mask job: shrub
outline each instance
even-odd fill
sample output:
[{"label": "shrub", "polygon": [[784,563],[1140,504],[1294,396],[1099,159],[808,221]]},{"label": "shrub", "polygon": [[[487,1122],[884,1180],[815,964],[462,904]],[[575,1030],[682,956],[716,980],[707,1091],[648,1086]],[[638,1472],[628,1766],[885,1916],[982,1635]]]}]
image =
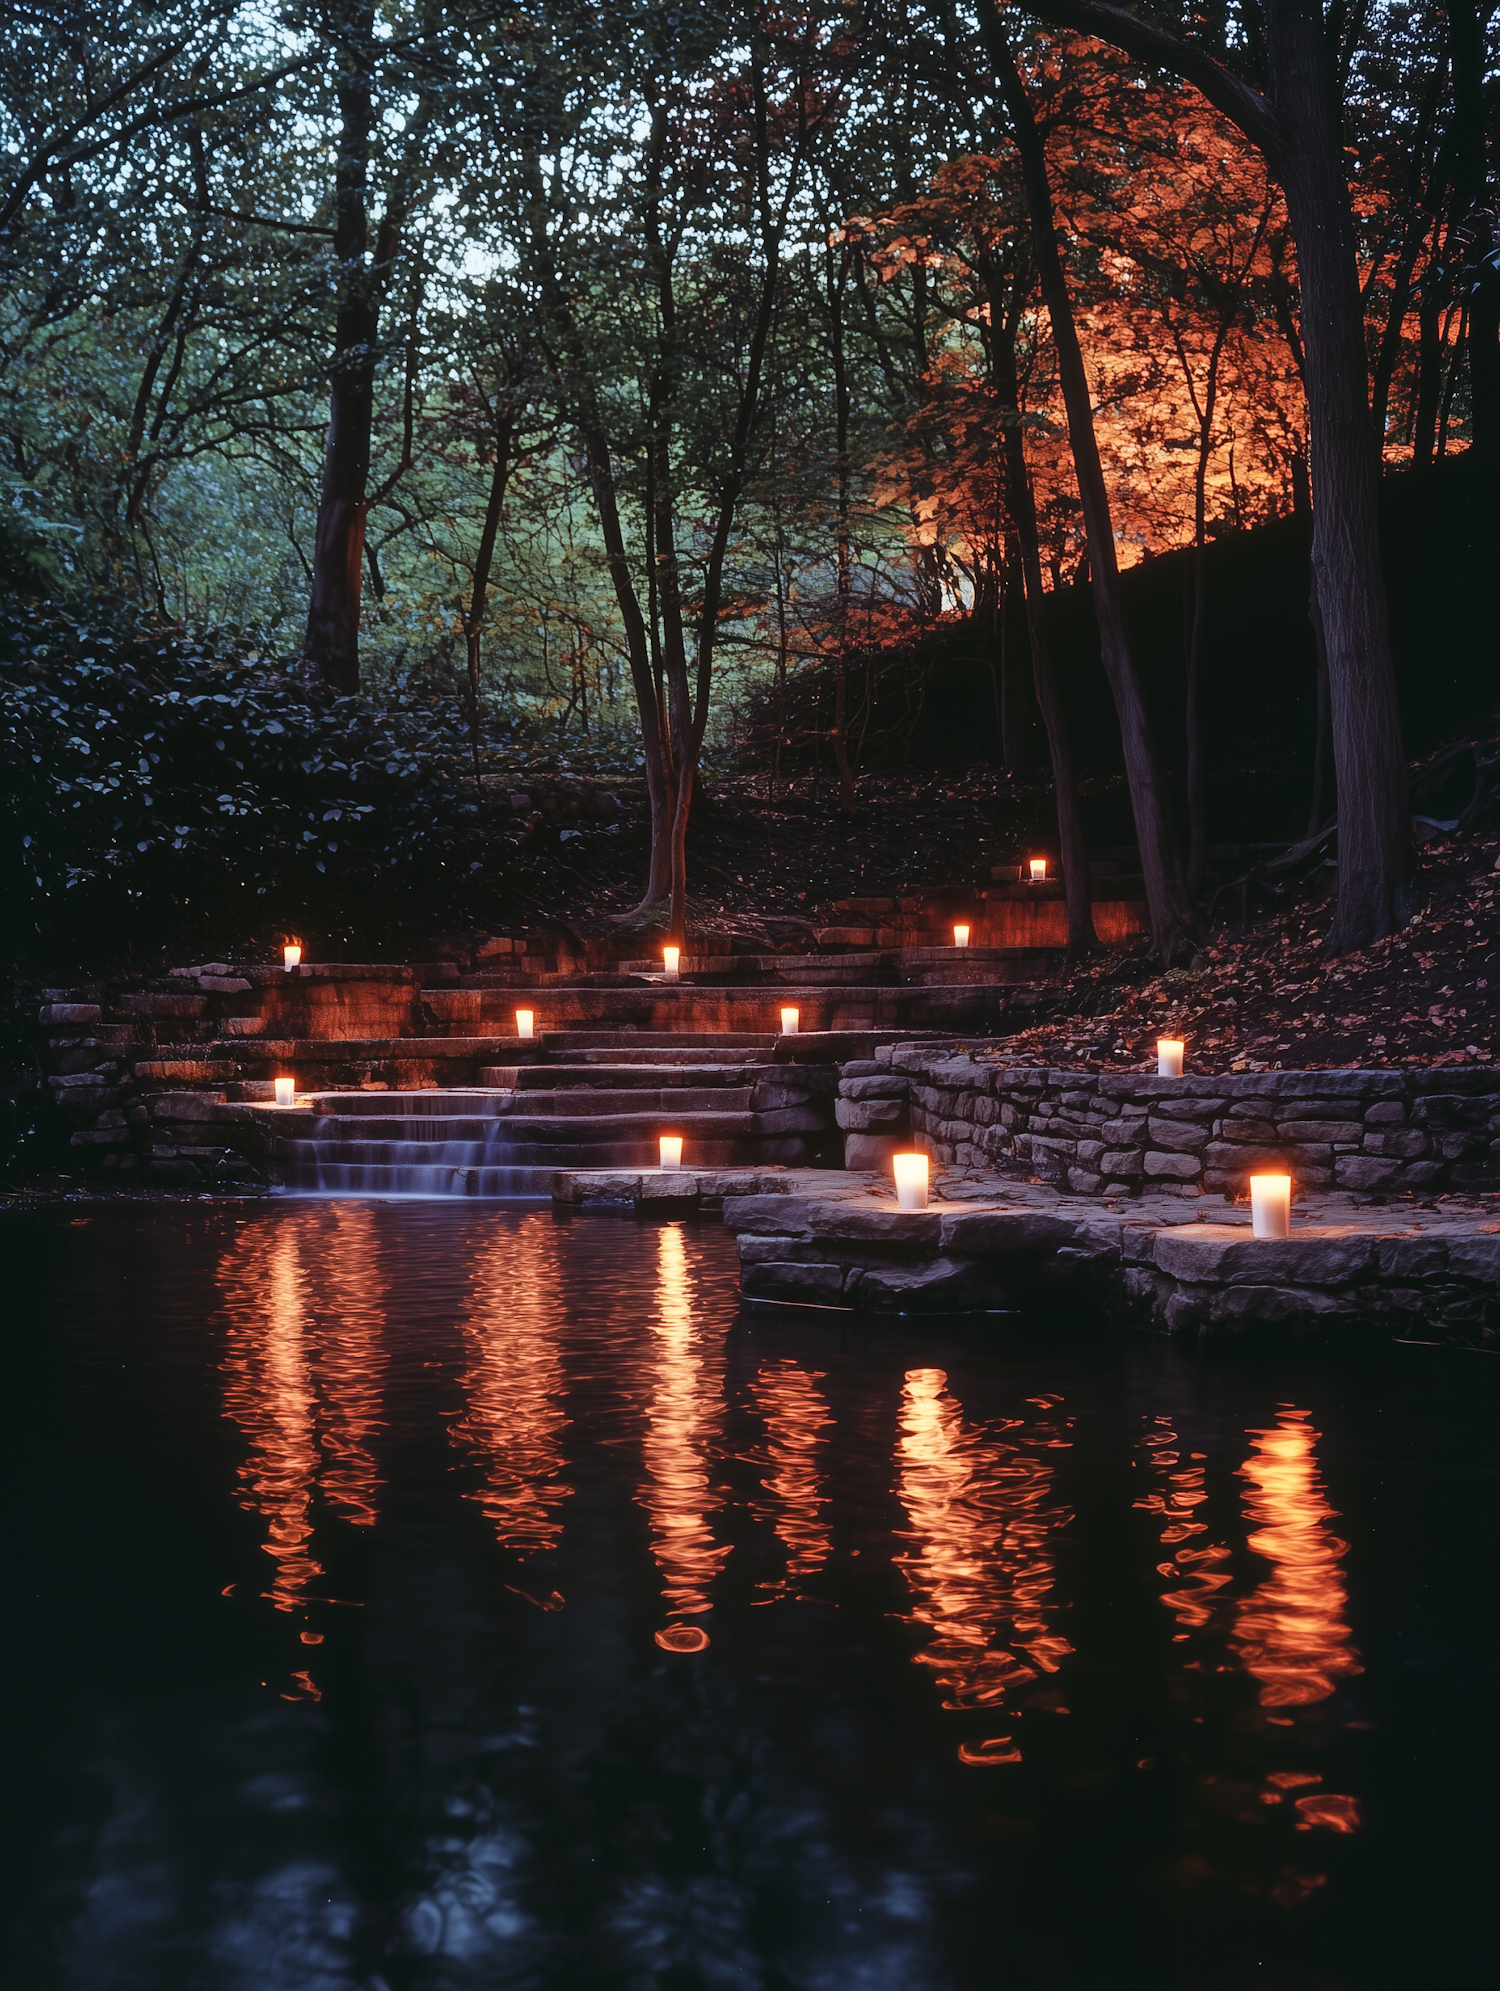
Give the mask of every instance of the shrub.
[{"label": "shrub", "polygon": [[0,730],[10,774],[0,830],[6,848],[8,950],[20,974],[135,967],[269,948],[292,934],[328,958],[501,913],[510,840],[497,835],[479,786],[468,778],[462,713],[396,682],[375,700],[336,696],[254,656],[227,631],[192,632],[14,601],[0,604]]}]

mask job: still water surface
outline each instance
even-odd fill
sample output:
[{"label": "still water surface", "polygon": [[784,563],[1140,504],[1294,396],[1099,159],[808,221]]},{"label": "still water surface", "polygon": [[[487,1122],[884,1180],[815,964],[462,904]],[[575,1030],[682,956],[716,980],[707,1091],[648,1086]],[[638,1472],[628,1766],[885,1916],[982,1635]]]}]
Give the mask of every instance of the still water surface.
[{"label": "still water surface", "polygon": [[85,1991],[783,1991],[1097,1991],[1125,1985],[1336,1991],[1475,1982],[1493,1884],[1496,1372],[1485,1358],[1410,1348],[1358,1362],[1181,1351],[1156,1339],[1004,1320],[884,1325],[738,1305],[734,1243],[717,1226],[561,1217],[532,1207],[326,1203],[65,1209],[7,1221],[9,1545],[14,1638],[10,1983]]}]

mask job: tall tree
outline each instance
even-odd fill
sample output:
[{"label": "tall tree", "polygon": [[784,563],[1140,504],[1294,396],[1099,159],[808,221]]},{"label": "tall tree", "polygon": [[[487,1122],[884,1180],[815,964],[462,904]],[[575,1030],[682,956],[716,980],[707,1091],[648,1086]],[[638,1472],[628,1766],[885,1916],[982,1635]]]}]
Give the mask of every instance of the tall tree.
[{"label": "tall tree", "polygon": [[[1244,55],[1185,39],[1171,27],[1097,0],[1025,0],[1029,10],[1045,21],[1108,41],[1136,60],[1178,75],[1201,91],[1263,154],[1285,197],[1297,253],[1314,506],[1313,563],[1328,651],[1333,747],[1339,799],[1338,908],[1329,943],[1337,951],[1359,949],[1401,928],[1415,910],[1416,866],[1406,800],[1407,778],[1381,568],[1377,506],[1378,455],[1372,434],[1353,218],[1345,163],[1336,49],[1319,0],[1262,0],[1263,38],[1249,30],[1249,60],[1259,66],[1264,89],[1240,71]],[[979,0],[987,33],[1002,33],[996,0]]]},{"label": "tall tree", "polygon": [[[597,139],[606,149],[587,192],[558,193],[579,149],[563,165],[533,144],[524,165],[528,268],[536,284],[559,397],[581,440],[638,703],[652,824],[652,863],[640,912],[663,913],[679,937],[686,920],[686,834],[711,707],[720,623],[734,604],[728,566],[736,519],[764,447],[763,396],[769,345],[789,280],[783,250],[808,151],[824,125],[828,105],[813,86],[819,27],[787,26],[757,6],[737,21],[651,9],[623,50],[626,75],[601,77],[600,90],[627,94],[612,116],[644,115],[646,130],[630,175],[617,172],[618,123],[601,122]],[[638,524],[641,555],[630,544]]]},{"label": "tall tree", "polygon": [[[309,673],[335,690],[353,692],[359,683],[359,634],[366,524],[373,499],[369,491],[376,372],[380,351],[380,316],[412,204],[441,80],[436,0],[425,0],[419,30],[398,46],[416,59],[415,96],[392,164],[372,252],[369,236],[370,165],[377,124],[376,93],[377,65],[390,62],[394,44],[377,41],[375,0],[327,0],[326,32],[335,52],[340,131],[335,171],[333,259],[339,286],[329,384],[329,416],[324,445],[304,656]],[[378,495],[384,499],[409,464],[409,445]],[[408,348],[407,409],[414,389],[415,352]]]},{"label": "tall tree", "polygon": [[1184,955],[1192,945],[1194,918],[1164,774],[1148,715],[1139,668],[1131,648],[1115,545],[1115,529],[1094,427],[1091,394],[1061,256],[1043,141],[1028,93],[999,18],[991,10],[984,31],[1020,158],[1032,226],[1033,252],[1051,324],[1087,536],[1092,596],[1100,637],[1102,661],[1117,713],[1156,954],[1168,964]]}]

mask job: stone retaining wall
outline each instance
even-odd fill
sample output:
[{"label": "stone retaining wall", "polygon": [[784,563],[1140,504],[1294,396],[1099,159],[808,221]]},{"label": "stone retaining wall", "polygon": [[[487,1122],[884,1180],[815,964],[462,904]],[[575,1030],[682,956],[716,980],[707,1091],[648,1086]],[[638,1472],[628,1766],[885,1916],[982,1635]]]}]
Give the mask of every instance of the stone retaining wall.
[{"label": "stone retaining wall", "polygon": [[846,1129],[846,1166],[876,1168],[903,1137],[948,1166],[1017,1172],[1085,1196],[1136,1196],[1146,1193],[1242,1197],[1253,1170],[1285,1168],[1293,1176],[1294,1194],[1340,1189],[1366,1195],[1486,1190],[1500,1185],[1500,1069],[1474,1067],[1424,1071],[1278,1071],[1169,1079],[1148,1075],[1040,1070],[961,1052],[897,1045],[844,1069],[838,1122]]}]

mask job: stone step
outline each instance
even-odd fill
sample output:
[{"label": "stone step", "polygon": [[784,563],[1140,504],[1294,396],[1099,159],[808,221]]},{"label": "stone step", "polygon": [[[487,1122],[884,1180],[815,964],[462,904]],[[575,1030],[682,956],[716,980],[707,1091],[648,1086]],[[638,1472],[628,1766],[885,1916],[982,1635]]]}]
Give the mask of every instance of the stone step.
[{"label": "stone step", "polygon": [[774,1033],[715,1032],[627,1030],[601,1028],[549,1031],[544,1034],[547,1053],[602,1052],[615,1048],[630,1052],[658,1050],[674,1052],[704,1051],[711,1053],[762,1053],[769,1060],[778,1039]]},{"label": "stone step", "polygon": [[516,1092],[499,1117],[506,1122],[519,1115],[604,1118],[617,1114],[655,1113],[678,1116],[709,1113],[750,1113],[753,1087],[657,1087],[625,1088],[580,1086],[564,1088],[527,1088]]},{"label": "stone step", "polygon": [[298,1107],[309,1107],[321,1116],[401,1118],[404,1122],[452,1118],[495,1119],[510,1092],[462,1087],[369,1092],[315,1091],[298,1095]]},{"label": "stone step", "polygon": [[530,1104],[502,1119],[506,1144],[532,1142],[550,1145],[593,1139],[603,1142],[648,1140],[653,1149],[661,1133],[678,1133],[687,1139],[711,1138],[729,1141],[759,1135],[761,1117],[750,1110],[748,1104],[737,1110],[668,1110],[662,1107],[637,1110],[563,1112],[537,1111]]},{"label": "stone step", "polygon": [[540,1198],[550,1195],[553,1170],[544,1160],[531,1164],[509,1160],[503,1165],[449,1166],[424,1163],[356,1164],[345,1162],[313,1161],[285,1168],[287,1193],[360,1197],[449,1197],[466,1195],[490,1198]]},{"label": "stone step", "polygon": [[[313,1170],[335,1167],[350,1169],[382,1168],[431,1169],[474,1167],[543,1166],[549,1168],[659,1168],[659,1139],[654,1129],[648,1134],[637,1130],[627,1135],[560,1141],[523,1139],[500,1144],[290,1141],[277,1144],[276,1157],[287,1183],[306,1182]],[[737,1166],[779,1161],[806,1162],[813,1144],[806,1136],[745,1136],[701,1131],[684,1140],[684,1162],[691,1166]]]},{"label": "stone step", "polygon": [[708,1063],[696,1058],[690,1063],[565,1062],[516,1068],[511,1082],[514,1089],[530,1094],[579,1087],[601,1090],[634,1090],[638,1088],[707,1089],[732,1090],[768,1077],[784,1077],[787,1069],[765,1060],[742,1060],[737,1056],[733,1063]]},{"label": "stone step", "polygon": [[[654,1133],[648,1138],[637,1137],[563,1144],[523,1140],[507,1147],[507,1156],[514,1165],[555,1169],[656,1169],[659,1161],[659,1141]],[[713,1137],[700,1135],[684,1143],[684,1167],[735,1168],[771,1163],[808,1166],[814,1158],[812,1141],[806,1136]]]},{"label": "stone step", "polygon": [[[665,1050],[630,1051],[614,1048],[594,1052],[570,1050],[568,1069],[586,1071],[641,1072],[647,1074],[640,1082],[676,1083],[673,1074],[680,1072],[711,1082],[707,1075],[718,1072],[736,1076],[751,1067],[759,1070],[765,1062],[760,1052],[737,1050],[714,1055],[701,1049],[673,1053]],[[480,1085],[515,1089],[519,1071],[548,1070],[550,1066],[518,1067],[502,1065],[480,1065],[477,1074]]]},{"label": "stone step", "polygon": [[390,1166],[460,1166],[499,1165],[508,1160],[508,1144],[496,1140],[490,1126],[476,1138],[444,1140],[408,1139],[398,1134],[382,1139],[380,1131],[390,1123],[374,1122],[369,1129],[359,1129],[362,1138],[327,1138],[320,1133],[315,1139],[290,1139],[278,1143],[278,1153],[291,1170],[324,1163]]},{"label": "stone step", "polygon": [[484,1117],[461,1116],[420,1118],[397,1115],[319,1115],[314,1119],[311,1139],[326,1147],[373,1142],[434,1146],[482,1144],[500,1139],[504,1121],[499,1115]]},{"label": "stone step", "polygon": [[[855,979],[860,973],[877,974],[885,961],[880,951],[865,951],[856,953],[682,956],[679,966],[682,976],[713,979],[763,977],[781,981],[799,978],[813,982],[829,977]],[[664,972],[660,958],[653,960],[628,961],[621,964],[623,972],[661,977]]]}]

